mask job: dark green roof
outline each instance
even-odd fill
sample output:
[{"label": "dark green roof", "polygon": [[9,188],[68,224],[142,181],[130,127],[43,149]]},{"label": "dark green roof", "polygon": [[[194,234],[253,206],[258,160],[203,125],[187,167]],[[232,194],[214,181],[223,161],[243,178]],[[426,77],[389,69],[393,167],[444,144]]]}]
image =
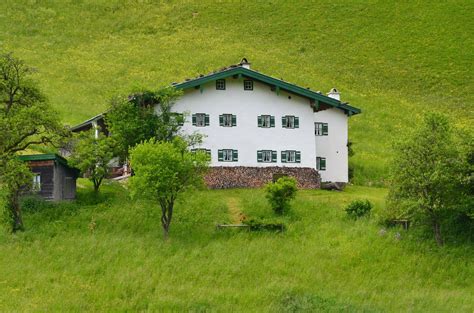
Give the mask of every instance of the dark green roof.
[{"label": "dark green roof", "polygon": [[18,156],[20,160],[25,161],[45,161],[52,160],[62,164],[70,168],[75,169],[74,167],[69,166],[67,160],[64,158],[56,154],[35,154],[33,155],[22,155]]},{"label": "dark green roof", "polygon": [[271,77],[253,70],[245,68],[239,65],[235,65],[205,76],[200,77],[180,83],[174,84],[174,87],[181,89],[186,89],[200,86],[209,82],[229,77],[234,75],[248,77],[265,83],[280,89],[288,91],[293,93],[313,100],[317,103],[321,102],[333,107],[341,109],[350,115],[361,113],[361,110],[348,104],[314,91],[286,82],[282,80]]}]

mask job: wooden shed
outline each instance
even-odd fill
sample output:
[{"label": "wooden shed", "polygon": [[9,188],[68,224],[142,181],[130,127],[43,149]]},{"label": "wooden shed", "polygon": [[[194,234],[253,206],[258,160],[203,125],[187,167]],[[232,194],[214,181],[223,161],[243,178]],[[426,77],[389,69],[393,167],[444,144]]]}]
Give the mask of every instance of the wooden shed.
[{"label": "wooden shed", "polygon": [[68,165],[67,160],[56,154],[37,154],[35,155],[25,155],[19,156],[20,160],[27,162],[33,174],[32,191],[45,199],[54,201],[75,199],[76,195],[76,181],[80,171]]}]

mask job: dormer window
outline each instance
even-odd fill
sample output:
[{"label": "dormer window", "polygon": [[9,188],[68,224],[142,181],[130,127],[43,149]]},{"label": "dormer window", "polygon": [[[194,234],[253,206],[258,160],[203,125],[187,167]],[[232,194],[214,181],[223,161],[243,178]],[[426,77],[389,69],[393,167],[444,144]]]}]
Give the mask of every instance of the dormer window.
[{"label": "dormer window", "polygon": [[249,91],[253,90],[253,81],[251,80],[244,80],[244,90],[249,90]]},{"label": "dormer window", "polygon": [[225,80],[223,79],[219,79],[217,80],[216,81],[216,90],[225,90],[226,88]]}]

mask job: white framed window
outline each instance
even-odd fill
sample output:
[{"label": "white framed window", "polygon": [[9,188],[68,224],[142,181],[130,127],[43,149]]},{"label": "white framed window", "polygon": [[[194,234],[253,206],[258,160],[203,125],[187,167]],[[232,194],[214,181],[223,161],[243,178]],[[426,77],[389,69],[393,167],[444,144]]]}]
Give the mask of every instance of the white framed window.
[{"label": "white framed window", "polygon": [[41,175],[38,173],[34,173],[33,176],[32,187],[32,191],[37,192],[39,192],[41,189]]},{"label": "white framed window", "polygon": [[202,113],[197,113],[192,115],[192,125],[198,127],[210,126],[209,125],[209,123],[210,119],[208,114]]},{"label": "white framed window", "polygon": [[223,162],[237,162],[238,160],[238,150],[230,149],[222,149],[218,150],[218,161]]},{"label": "white framed window", "polygon": [[223,161],[233,161],[233,155],[232,150],[228,149],[224,149],[226,150],[223,150]]},{"label": "white framed window", "polygon": [[264,128],[268,128],[275,127],[275,120],[274,116],[268,115],[261,115],[259,116],[258,117],[258,127]]},{"label": "white framed window", "polygon": [[327,136],[328,134],[328,125],[329,124],[325,123],[316,122],[315,125],[315,135],[318,136]]},{"label": "white framed window", "polygon": [[216,81],[216,90],[225,90],[226,88],[226,84],[225,79],[219,79],[217,80]]},{"label": "white framed window", "polygon": [[263,115],[262,118],[262,127],[267,128],[271,127],[271,116],[269,115]]},{"label": "white framed window", "polygon": [[222,126],[227,127],[232,127],[233,123],[232,122],[232,114],[222,114]]},{"label": "white framed window", "polygon": [[199,114],[196,114],[196,126],[202,127],[205,126],[205,114],[201,113],[197,113]]},{"label": "white framed window", "polygon": [[316,160],[316,166],[317,170],[323,171],[326,170],[326,158],[322,157],[317,157]]},{"label": "white framed window", "polygon": [[251,80],[244,80],[244,90],[253,90],[253,81]]},{"label": "white framed window", "polygon": [[288,163],[292,163],[296,162],[296,151],[287,151],[287,161]]},{"label": "white framed window", "polygon": [[265,151],[262,151],[262,162],[272,162],[272,151],[267,150],[263,150]]},{"label": "white framed window", "polygon": [[290,150],[286,150],[281,152],[281,162],[284,163],[300,163],[301,161],[301,151]]},{"label": "white framed window", "polygon": [[282,127],[285,128],[293,129],[295,128],[299,128],[299,118],[294,116],[288,115],[282,117]]}]

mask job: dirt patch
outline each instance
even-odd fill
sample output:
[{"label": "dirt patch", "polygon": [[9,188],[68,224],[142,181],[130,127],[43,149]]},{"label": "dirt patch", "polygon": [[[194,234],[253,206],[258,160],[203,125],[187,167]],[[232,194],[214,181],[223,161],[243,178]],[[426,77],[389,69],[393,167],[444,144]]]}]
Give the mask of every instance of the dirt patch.
[{"label": "dirt patch", "polygon": [[240,202],[237,198],[233,197],[231,197],[227,199],[227,201],[228,209],[232,225],[233,224],[239,224],[243,222],[241,221],[244,221],[246,217],[243,213],[240,207]]}]

